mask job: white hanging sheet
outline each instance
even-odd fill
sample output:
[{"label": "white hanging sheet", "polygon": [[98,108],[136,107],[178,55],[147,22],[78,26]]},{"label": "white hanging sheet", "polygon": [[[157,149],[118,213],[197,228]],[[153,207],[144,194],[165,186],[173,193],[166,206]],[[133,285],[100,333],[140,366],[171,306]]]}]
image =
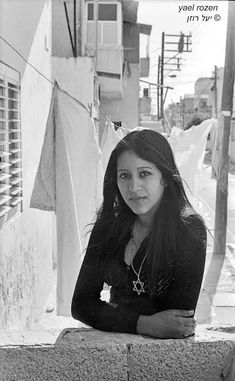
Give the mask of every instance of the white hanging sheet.
[{"label": "white hanging sheet", "polygon": [[113,150],[119,141],[125,136],[125,132],[123,128],[119,128],[116,132],[114,126],[115,125],[111,122],[109,120],[106,124],[101,141],[100,146],[102,153],[102,162],[104,173],[105,171],[111,154]]},{"label": "white hanging sheet", "polygon": [[44,210],[55,210],[57,225],[57,315],[71,316],[71,301],[77,277],[82,261],[84,251],[88,238],[85,234],[92,229],[86,226],[95,220],[95,213],[102,199],[102,191],[103,175],[101,159],[102,155],[96,137],[94,125],[86,109],[81,106],[77,101],[56,86],[54,90],[46,130],[41,156],[31,200],[30,206]]},{"label": "white hanging sheet", "polygon": [[211,129],[213,124],[216,123],[216,119],[209,119],[204,121],[199,125],[193,126],[189,129],[184,131],[176,127],[172,127],[171,134],[168,140],[170,144],[173,151],[176,163],[180,173],[183,179],[185,189],[189,198],[195,197],[196,199],[198,190],[197,178],[200,170],[201,170],[204,157],[205,153],[206,144],[208,135]]}]

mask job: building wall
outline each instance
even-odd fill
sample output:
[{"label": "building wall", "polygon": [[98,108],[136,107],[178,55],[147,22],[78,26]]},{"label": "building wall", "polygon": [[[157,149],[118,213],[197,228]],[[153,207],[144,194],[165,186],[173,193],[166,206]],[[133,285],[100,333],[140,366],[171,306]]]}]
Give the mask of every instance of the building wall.
[{"label": "building wall", "polygon": [[151,113],[151,102],[152,98],[151,97],[147,97],[143,96],[145,97],[140,97],[139,100],[139,112],[145,114],[150,115]]},{"label": "building wall", "polygon": [[76,59],[72,57],[68,58],[58,57],[52,57],[52,79],[57,81],[60,87],[81,102],[86,106],[90,105],[93,101],[94,97],[94,68],[93,63],[91,58],[87,57],[77,57]]},{"label": "building wall", "polygon": [[[44,311],[46,298],[51,288],[52,276],[52,213],[37,210],[28,208],[41,151],[49,108],[52,88],[51,84],[28,65],[9,47],[0,41],[1,58],[3,62],[11,66],[21,73],[21,112],[22,144],[23,194],[23,212],[5,226],[0,232],[0,283],[1,287],[0,298],[0,327],[18,328],[29,327]],[[1,34],[33,65],[49,79],[51,75],[51,0],[39,0],[35,1],[25,0],[1,0],[0,14],[5,16],[1,18]]]},{"label": "building wall", "polygon": [[123,45],[125,49],[124,50],[124,60],[128,62],[137,64],[140,60],[139,45],[140,36],[139,38],[139,25],[134,23],[124,22],[123,25]]},{"label": "building wall", "polygon": [[132,129],[139,125],[139,108],[138,104],[139,96],[139,64],[130,64],[130,76],[124,79],[123,90],[123,98],[119,100],[116,99],[114,100],[107,97],[101,98],[100,113],[100,139],[102,136],[105,124],[105,119],[107,115],[111,115],[111,120],[116,122],[120,121],[124,122],[127,128]]},{"label": "building wall", "polygon": [[194,107],[196,112],[202,114],[200,115],[201,119],[205,119],[211,117],[212,112],[212,108],[213,102],[214,102],[212,89],[214,82],[212,79],[204,77],[198,79],[195,83],[195,96]]},{"label": "building wall", "polygon": [[[56,0],[52,0],[52,55],[60,57],[72,57],[73,53],[70,40],[69,33],[63,1]],[[69,19],[72,36],[74,31],[73,24],[73,17],[74,19],[73,10],[73,0],[67,0],[66,2],[67,6],[67,10]],[[80,15],[81,9],[80,5],[83,0],[79,0],[77,3],[77,35],[79,35],[81,31],[80,26]],[[81,45],[80,43],[81,41],[78,37],[77,41],[78,55],[81,50]]]}]

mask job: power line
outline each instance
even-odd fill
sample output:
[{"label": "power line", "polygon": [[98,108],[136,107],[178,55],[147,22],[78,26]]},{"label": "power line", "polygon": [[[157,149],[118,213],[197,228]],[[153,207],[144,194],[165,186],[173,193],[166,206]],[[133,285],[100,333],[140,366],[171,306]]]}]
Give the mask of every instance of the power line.
[{"label": "power line", "polygon": [[0,38],[13,50],[30,66],[39,74],[45,79],[53,85],[55,84],[42,73],[36,68],[28,61],[25,58],[20,52],[19,54],[19,51],[15,48],[5,39],[0,35]]},{"label": "power line", "polygon": [[[55,82],[53,82],[42,73],[33,65],[13,46],[3,37],[0,34],[0,39],[6,43],[12,50],[20,56],[23,61],[24,61],[31,67],[40,75],[50,83],[54,86],[56,86]],[[89,105],[87,108],[81,101],[80,101],[74,97],[66,91],[61,88],[60,88],[61,90],[75,100],[84,108],[90,113]]]}]

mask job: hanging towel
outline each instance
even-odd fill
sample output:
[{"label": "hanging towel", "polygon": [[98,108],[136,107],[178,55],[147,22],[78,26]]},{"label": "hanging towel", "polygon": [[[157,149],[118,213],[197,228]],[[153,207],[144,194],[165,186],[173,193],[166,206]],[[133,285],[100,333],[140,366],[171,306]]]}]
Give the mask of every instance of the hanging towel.
[{"label": "hanging towel", "polygon": [[117,144],[125,135],[124,129],[119,127],[117,131],[115,131],[114,125],[111,121],[107,121],[105,127],[101,141],[100,146],[102,153],[102,159],[103,171],[105,172],[110,156],[113,150]]},{"label": "hanging towel", "polygon": [[95,220],[95,213],[102,199],[102,187],[103,175],[101,159],[102,154],[99,148],[94,125],[87,111],[75,100],[56,86],[53,94],[39,166],[36,177],[30,206],[45,210],[56,210],[57,232],[57,315],[70,316],[71,301],[77,277],[81,264],[86,243],[89,236],[85,234],[92,229],[86,226]]}]

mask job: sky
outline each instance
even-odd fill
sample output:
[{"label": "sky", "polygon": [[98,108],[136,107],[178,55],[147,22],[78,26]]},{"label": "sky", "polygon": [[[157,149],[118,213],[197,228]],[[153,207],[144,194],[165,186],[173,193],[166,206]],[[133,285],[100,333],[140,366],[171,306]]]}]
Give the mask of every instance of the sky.
[{"label": "sky", "polygon": [[[172,102],[177,102],[186,94],[194,94],[194,82],[200,77],[211,77],[213,74],[214,66],[224,67],[226,39],[227,17],[228,2],[223,0],[215,1],[165,0],[139,0],[138,18],[138,22],[152,25],[152,29],[149,46],[150,58],[150,72],[149,77],[143,79],[156,83],[157,81],[157,67],[158,57],[161,53],[161,40],[162,32],[169,34],[180,34],[180,32],[187,34],[192,33],[192,53],[182,53],[182,65],[180,73],[176,71],[168,74],[175,74],[177,78],[171,78],[167,75],[164,76],[164,84],[175,88],[173,90],[169,90],[166,99],[166,105]],[[146,37],[142,35],[140,52],[143,57],[145,53]],[[167,41],[176,41],[175,37],[173,40],[168,37]],[[171,56],[176,53],[168,52]],[[213,8],[213,10],[208,9],[210,5]],[[153,103],[156,103],[154,98]]]}]

